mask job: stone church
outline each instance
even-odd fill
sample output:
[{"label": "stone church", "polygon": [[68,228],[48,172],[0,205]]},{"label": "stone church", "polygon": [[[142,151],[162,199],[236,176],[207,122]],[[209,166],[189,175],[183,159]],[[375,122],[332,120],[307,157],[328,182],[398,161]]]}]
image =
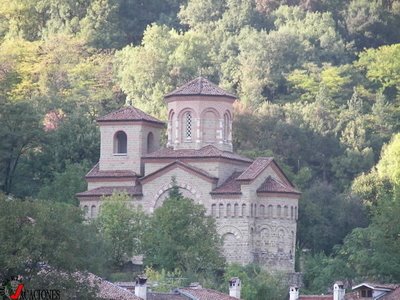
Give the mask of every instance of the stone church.
[{"label": "stone church", "polygon": [[143,207],[144,211],[151,213],[162,204],[172,186],[173,176],[183,195],[202,205],[207,209],[207,213],[215,218],[218,232],[223,239],[223,251],[228,262],[236,262],[241,264],[256,263],[267,269],[292,273],[294,269],[295,248],[299,193],[272,157],[260,157],[254,160],[239,155],[233,152],[232,141],[232,124],[234,95],[225,91],[204,78],[199,77],[178,88],[164,97],[168,108],[167,144],[165,148],[160,146],[160,135],[166,124],[134,107],[125,107],[97,119],[101,134],[101,148],[99,161],[86,176],[88,191],[77,194],[81,206],[89,217],[95,217],[101,207],[102,197],[110,195],[115,191],[126,191],[131,197],[133,205]]}]

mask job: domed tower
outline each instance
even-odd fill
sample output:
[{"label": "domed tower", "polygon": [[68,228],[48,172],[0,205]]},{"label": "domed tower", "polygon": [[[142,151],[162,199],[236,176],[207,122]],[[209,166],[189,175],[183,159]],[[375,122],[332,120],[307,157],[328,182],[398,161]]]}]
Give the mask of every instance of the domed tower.
[{"label": "domed tower", "polygon": [[182,149],[199,149],[208,145],[212,145],[221,150],[232,152],[232,129],[233,103],[236,99],[236,96],[223,90],[214,84],[202,77],[198,77],[165,96],[165,100],[168,106],[168,146],[175,150]]}]

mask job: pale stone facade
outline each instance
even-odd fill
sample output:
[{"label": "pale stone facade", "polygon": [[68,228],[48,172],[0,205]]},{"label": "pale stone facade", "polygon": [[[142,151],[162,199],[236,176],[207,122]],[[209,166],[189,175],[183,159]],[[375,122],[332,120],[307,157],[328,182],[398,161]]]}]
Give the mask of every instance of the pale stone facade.
[{"label": "pale stone facade", "polygon": [[204,206],[209,214],[215,218],[218,231],[224,242],[223,250],[228,262],[236,262],[242,264],[257,263],[269,270],[274,271],[294,272],[294,262],[299,193],[272,158],[258,158],[254,161],[236,154],[232,152],[232,123],[234,95],[229,94],[203,78],[198,78],[165,96],[169,114],[167,127],[168,139],[167,148],[160,148],[160,134],[165,124],[133,107],[127,107],[98,119],[101,133],[101,153],[99,162],[87,175],[88,191],[77,194],[81,206],[87,211],[88,217],[96,217],[101,205],[101,195],[110,195],[114,191],[126,191],[132,196],[132,205],[141,205],[146,212],[151,213],[162,204],[172,186],[173,177],[183,195]]}]

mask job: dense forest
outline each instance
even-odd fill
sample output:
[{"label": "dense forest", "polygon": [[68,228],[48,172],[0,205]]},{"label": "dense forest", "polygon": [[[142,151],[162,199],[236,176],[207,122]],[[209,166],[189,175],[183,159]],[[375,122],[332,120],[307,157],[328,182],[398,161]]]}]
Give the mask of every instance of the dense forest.
[{"label": "dense forest", "polygon": [[[248,156],[274,156],[302,193],[299,208],[297,271],[303,272],[305,288],[310,293],[323,293],[337,279],[352,281],[368,279],[389,282],[400,282],[400,145],[400,0],[78,0],[12,0],[0,2],[0,174],[1,206],[14,197],[21,201],[46,200],[57,208],[73,209],[77,204],[75,193],[86,190],[83,176],[99,158],[99,132],[94,119],[125,104],[131,104],[161,119],[166,120],[166,108],[162,96],[200,74],[237,95],[239,100],[235,105],[234,134],[235,151]],[[240,270],[248,276],[252,271]]]}]

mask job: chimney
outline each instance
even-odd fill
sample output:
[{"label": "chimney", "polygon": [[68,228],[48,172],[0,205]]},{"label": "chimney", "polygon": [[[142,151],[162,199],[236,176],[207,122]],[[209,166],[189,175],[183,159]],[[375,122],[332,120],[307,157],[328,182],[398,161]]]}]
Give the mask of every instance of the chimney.
[{"label": "chimney", "polygon": [[140,298],[144,300],[146,300],[147,296],[147,286],[146,281],[147,283],[147,277],[144,275],[138,275],[136,279],[135,291],[135,295]]},{"label": "chimney", "polygon": [[345,298],[345,291],[343,282],[339,281],[338,281],[334,284],[333,291],[333,299],[336,300],[344,300]]},{"label": "chimney", "polygon": [[290,286],[289,293],[289,300],[298,300],[299,298],[299,288],[296,286],[292,286],[291,288]]},{"label": "chimney", "polygon": [[239,278],[238,277],[234,277],[229,280],[229,294],[230,296],[235,298],[240,299],[241,293],[241,282]]}]

